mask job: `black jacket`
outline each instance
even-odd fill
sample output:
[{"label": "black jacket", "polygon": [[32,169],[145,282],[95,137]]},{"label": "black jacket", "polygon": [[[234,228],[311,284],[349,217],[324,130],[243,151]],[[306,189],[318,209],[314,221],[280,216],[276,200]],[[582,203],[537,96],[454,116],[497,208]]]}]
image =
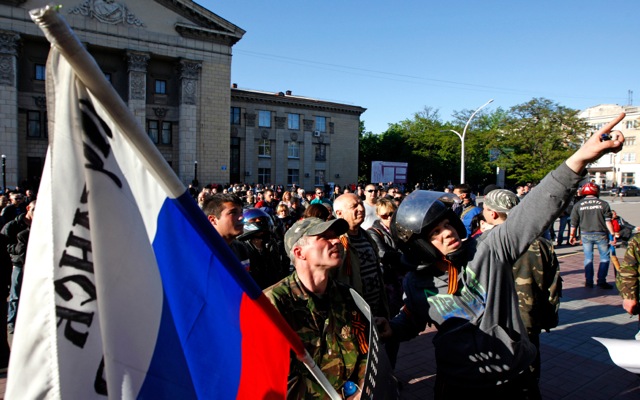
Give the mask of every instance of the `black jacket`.
[{"label": "black jacket", "polygon": [[14,266],[24,266],[24,259],[26,251],[26,246],[22,247],[18,245],[18,234],[23,231],[29,228],[30,225],[26,222],[26,214],[20,214],[12,220],[5,224],[0,233],[0,234],[6,238],[7,245],[6,247]]}]

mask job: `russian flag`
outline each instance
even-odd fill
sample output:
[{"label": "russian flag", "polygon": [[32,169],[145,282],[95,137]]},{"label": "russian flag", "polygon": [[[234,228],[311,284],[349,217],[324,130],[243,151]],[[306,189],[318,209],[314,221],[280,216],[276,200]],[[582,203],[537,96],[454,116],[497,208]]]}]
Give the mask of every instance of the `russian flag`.
[{"label": "russian flag", "polygon": [[15,337],[13,343],[6,393],[7,398],[116,398],[177,399],[200,398],[234,399],[285,398],[291,350],[301,357],[305,352],[299,339],[279,315],[202,213],[180,182],[66,24],[51,9],[33,10],[32,16],[53,44],[48,61],[47,92],[50,142],[31,231]]}]

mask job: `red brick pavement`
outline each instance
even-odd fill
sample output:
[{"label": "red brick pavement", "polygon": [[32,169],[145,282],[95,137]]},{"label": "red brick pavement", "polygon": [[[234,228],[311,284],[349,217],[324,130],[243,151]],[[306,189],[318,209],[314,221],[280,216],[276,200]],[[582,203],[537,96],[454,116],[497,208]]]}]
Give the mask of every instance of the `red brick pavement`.
[{"label": "red brick pavement", "polygon": [[[583,400],[602,399],[640,399],[640,377],[614,365],[603,345],[592,339],[593,336],[626,339],[632,339],[638,330],[637,318],[630,318],[621,307],[621,300],[616,289],[584,288],[583,256],[578,247],[561,249],[563,253],[572,253],[560,257],[563,286],[563,294],[559,326],[550,332],[541,334],[541,347],[542,369],[540,385],[543,398],[552,400],[567,399]],[[435,369],[432,340],[435,333],[431,330],[419,337],[401,345],[396,368],[397,375],[404,384],[400,399],[407,400],[432,398]],[[609,273],[609,281],[613,283],[614,274],[612,266]],[[617,250],[618,256],[623,257],[624,248]],[[598,258],[596,254],[596,267]]]},{"label": "red brick pavement", "polygon": [[[564,289],[559,327],[541,336],[542,373],[540,386],[544,399],[559,400],[640,399],[640,377],[614,365],[603,346],[590,337],[595,336],[632,339],[638,329],[638,323],[624,314],[617,290],[590,289],[584,288],[583,260],[582,253],[560,256]],[[432,398],[435,369],[432,344],[433,330],[428,330],[425,334],[401,345],[397,365],[397,375],[403,383],[401,398],[407,400]],[[4,396],[6,381],[6,373],[0,376],[0,395]],[[613,283],[614,277],[612,267],[608,279]],[[625,249],[618,249],[618,256],[622,257]],[[579,250],[572,247],[569,251]]]}]

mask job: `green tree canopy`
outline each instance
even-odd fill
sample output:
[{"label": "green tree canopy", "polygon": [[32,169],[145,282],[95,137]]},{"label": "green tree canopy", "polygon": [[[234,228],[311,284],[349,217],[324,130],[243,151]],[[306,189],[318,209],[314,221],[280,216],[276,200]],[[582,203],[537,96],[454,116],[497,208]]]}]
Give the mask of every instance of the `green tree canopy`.
[{"label": "green tree canopy", "polygon": [[[465,181],[479,191],[487,185],[496,181],[495,172],[497,166],[506,171],[508,187],[520,182],[537,182],[574,152],[589,130],[588,125],[577,117],[579,111],[570,109],[543,98],[535,98],[528,102],[515,106],[506,111],[500,108],[492,112],[482,111],[471,120],[465,136]],[[380,135],[365,132],[362,124],[360,146],[360,182],[367,182],[370,176],[371,160],[409,162],[408,177],[410,184],[418,183],[441,190],[445,185],[460,183],[461,140],[452,130],[461,134],[473,110],[456,111],[451,122],[442,122],[437,110],[426,107],[411,118],[389,125],[389,129]]]},{"label": "green tree canopy", "polygon": [[496,165],[506,170],[508,180],[513,183],[522,182],[538,182],[549,172],[555,168],[575,151],[589,128],[587,124],[578,118],[579,111],[568,108],[543,98],[535,98],[528,102],[514,106],[503,116],[501,116],[495,134],[489,142],[490,149],[494,149],[499,156],[495,162]]}]

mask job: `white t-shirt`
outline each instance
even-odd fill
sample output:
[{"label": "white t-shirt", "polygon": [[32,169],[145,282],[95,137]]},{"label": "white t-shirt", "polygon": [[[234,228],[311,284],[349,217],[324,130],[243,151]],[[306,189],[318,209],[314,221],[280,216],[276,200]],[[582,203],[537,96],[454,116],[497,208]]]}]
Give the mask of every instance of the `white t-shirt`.
[{"label": "white t-shirt", "polygon": [[372,226],[373,222],[378,219],[379,219],[377,215],[376,214],[376,206],[374,205],[370,205],[365,201],[363,204],[365,208],[365,217],[364,221],[361,225],[362,229],[368,230],[367,229]]}]

